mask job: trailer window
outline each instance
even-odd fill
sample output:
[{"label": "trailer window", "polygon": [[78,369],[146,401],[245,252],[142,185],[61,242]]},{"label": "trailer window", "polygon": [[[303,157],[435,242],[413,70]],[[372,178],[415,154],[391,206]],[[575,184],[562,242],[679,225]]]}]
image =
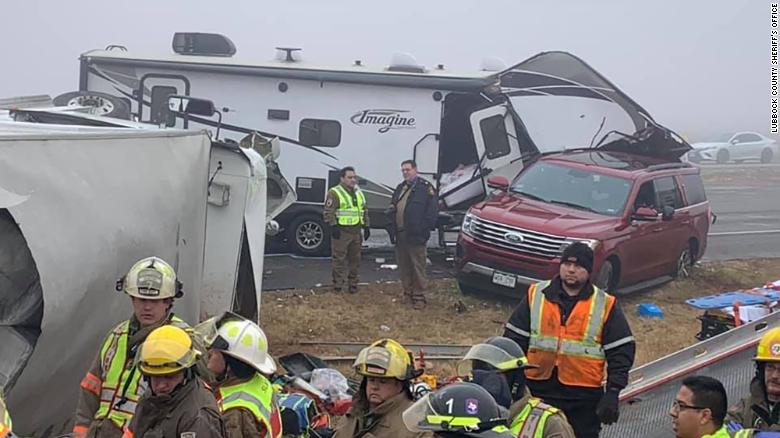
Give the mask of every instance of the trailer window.
[{"label": "trailer window", "polygon": [[341,125],[338,121],[332,120],[310,119],[304,119],[300,121],[299,132],[299,141],[303,144],[309,146],[334,147],[340,145],[341,133]]},{"label": "trailer window", "polygon": [[505,123],[505,115],[495,115],[484,119],[480,121],[480,127],[484,139],[487,158],[492,159],[498,158],[509,154],[511,150]]},{"label": "trailer window", "polygon": [[151,92],[151,122],[157,124],[164,124],[169,127],[175,126],[176,121],[174,116],[170,111],[168,105],[168,96],[177,94],[178,92],[177,88],[172,86],[153,86]]}]

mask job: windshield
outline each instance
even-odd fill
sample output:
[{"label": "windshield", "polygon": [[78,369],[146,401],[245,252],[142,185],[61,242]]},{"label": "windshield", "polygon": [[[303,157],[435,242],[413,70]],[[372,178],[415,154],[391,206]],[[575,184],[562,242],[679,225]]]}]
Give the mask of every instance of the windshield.
[{"label": "windshield", "polygon": [[559,204],[610,216],[616,216],[621,213],[625,205],[631,186],[630,180],[617,177],[604,175],[586,170],[547,163],[542,161],[525,170],[512,185],[510,190],[515,193],[545,202]]}]

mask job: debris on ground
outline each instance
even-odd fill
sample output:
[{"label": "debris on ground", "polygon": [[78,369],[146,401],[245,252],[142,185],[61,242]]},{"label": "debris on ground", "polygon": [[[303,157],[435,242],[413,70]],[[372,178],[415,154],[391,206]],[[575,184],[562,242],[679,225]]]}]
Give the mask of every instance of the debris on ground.
[{"label": "debris on ground", "polygon": [[[383,338],[394,338],[402,343],[471,344],[503,333],[503,327],[517,302],[517,298],[513,299],[461,294],[455,280],[431,280],[425,310],[415,310],[401,303],[402,291],[399,283],[374,283],[361,287],[357,294],[337,293],[325,287],[314,294],[297,291],[265,291],[260,321],[268,337],[272,353],[277,356],[302,351],[321,356],[346,356],[352,353],[327,346],[299,345],[300,341],[370,342]],[[674,281],[659,288],[618,298],[637,340],[636,366],[648,362],[698,342],[695,336],[701,330],[701,324],[692,308],[684,302],[688,299],[723,292],[755,287],[777,278],[780,268],[780,258],[702,263],[693,268],[691,277]],[[663,311],[664,319],[639,317],[635,310],[640,303],[654,303]],[[349,372],[349,364],[337,367],[344,372]],[[447,365],[438,363],[433,368],[442,367],[447,371]]]}]

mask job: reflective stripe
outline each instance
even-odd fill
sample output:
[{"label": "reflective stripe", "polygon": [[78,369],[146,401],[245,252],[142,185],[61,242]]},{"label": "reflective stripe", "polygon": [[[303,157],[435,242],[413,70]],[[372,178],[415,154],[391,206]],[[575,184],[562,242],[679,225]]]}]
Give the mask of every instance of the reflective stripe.
[{"label": "reflective stripe", "polygon": [[72,432],[74,438],[76,438],[80,436],[85,436],[88,431],[88,427],[83,425],[74,425]]},{"label": "reflective stripe", "polygon": [[529,341],[529,347],[534,347],[539,350],[548,351],[554,352],[558,350],[558,337],[532,336]]},{"label": "reflective stripe", "polygon": [[107,388],[106,388],[101,391],[100,397],[102,402],[103,401],[110,402],[113,398],[116,392],[115,389]]},{"label": "reflective stripe", "polygon": [[543,282],[537,283],[531,286],[532,290],[528,291],[532,294],[532,301],[530,310],[531,316],[531,335],[539,335],[541,332],[542,310],[544,299],[543,291],[550,285],[550,281],[545,281]]},{"label": "reflective stripe", "polygon": [[600,345],[584,345],[583,343],[566,340],[562,340],[560,351],[565,354],[596,359],[605,359],[604,351]]},{"label": "reflective stripe", "polygon": [[96,395],[100,396],[102,381],[98,377],[93,374],[88,372],[82,380],[80,386],[84,389]]},{"label": "reflective stripe", "polygon": [[354,193],[357,206],[353,204],[352,196],[344,187],[339,184],[330,189],[334,195],[339,199],[339,207],[335,212],[338,225],[349,226],[364,224],[365,197],[360,189],[355,186]]},{"label": "reflective stripe", "polygon": [[254,404],[255,404],[260,411],[264,418],[270,418],[271,411],[265,407],[261,401],[252,395],[246,392],[240,391],[242,392],[236,392],[223,399],[222,401],[224,405],[240,400]]},{"label": "reflective stripe", "polygon": [[589,323],[583,341],[590,344],[595,344],[598,336],[602,328],[606,309],[606,294],[601,290],[594,286],[593,287],[593,299],[591,299],[591,306],[589,314]]},{"label": "reflective stripe", "polygon": [[531,397],[517,416],[511,420],[511,433],[519,438],[544,438],[544,431],[548,418],[559,411],[558,409],[549,405],[544,403],[539,399]]},{"label": "reflective stripe", "polygon": [[282,433],[281,421],[276,395],[269,381],[262,374],[256,373],[251,379],[234,385],[219,388],[218,403],[221,413],[233,408],[244,408],[250,411],[255,416],[259,423],[263,424],[270,438],[280,438]]},{"label": "reflective stripe", "polygon": [[635,341],[635,338],[632,336],[628,336],[610,343],[603,346],[603,350],[607,350],[615,348],[621,346],[625,344],[630,343]]},{"label": "reflective stripe", "polygon": [[505,324],[505,328],[519,335],[530,338],[530,333],[517,327],[512,324],[508,322]]}]

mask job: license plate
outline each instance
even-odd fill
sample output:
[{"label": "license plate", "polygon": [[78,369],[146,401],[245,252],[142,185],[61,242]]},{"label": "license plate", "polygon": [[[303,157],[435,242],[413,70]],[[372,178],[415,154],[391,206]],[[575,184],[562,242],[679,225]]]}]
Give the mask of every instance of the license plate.
[{"label": "license plate", "polygon": [[499,285],[511,288],[514,288],[516,284],[516,276],[512,274],[504,273],[496,271],[493,275],[492,282]]}]

